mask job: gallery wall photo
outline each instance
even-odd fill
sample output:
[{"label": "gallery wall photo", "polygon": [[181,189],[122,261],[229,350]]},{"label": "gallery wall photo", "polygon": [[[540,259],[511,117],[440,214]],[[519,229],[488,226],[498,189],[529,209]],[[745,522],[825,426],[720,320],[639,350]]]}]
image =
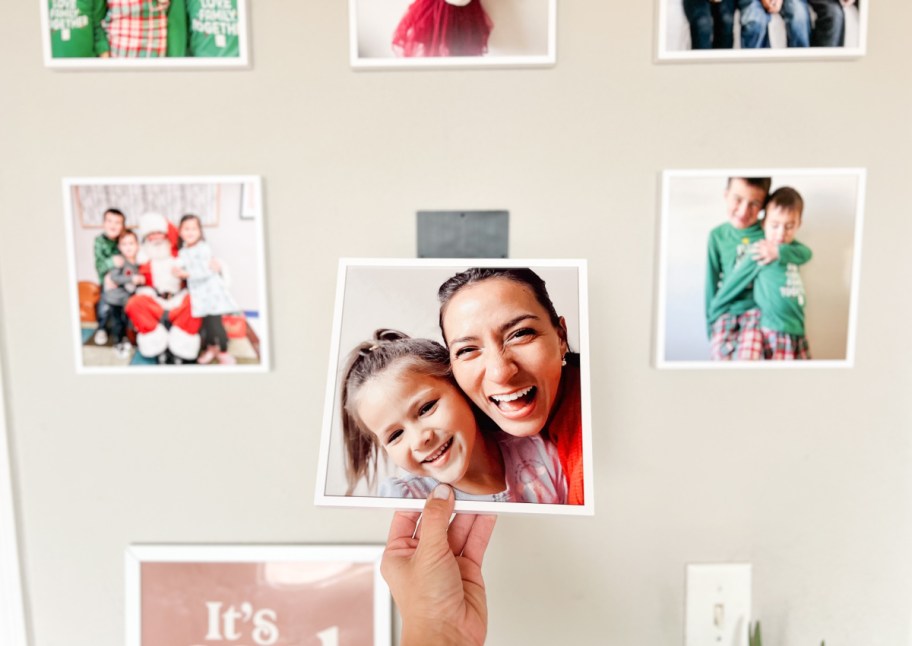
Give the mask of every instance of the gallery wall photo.
[{"label": "gallery wall photo", "polygon": [[556,0],[349,0],[350,42],[351,65],[356,68],[406,68],[547,66],[556,63]]},{"label": "gallery wall photo", "polygon": [[289,644],[391,646],[391,595],[379,572],[383,545],[132,545],[125,551],[126,646],[173,646],[177,644],[205,644],[234,643],[261,646]]},{"label": "gallery wall photo", "polygon": [[63,182],[64,211],[70,269],[69,284],[77,373],[194,372],[261,372],[269,369],[269,333],[261,178],[254,176],[198,176],[186,177],[67,178]]},{"label": "gallery wall photo", "polygon": [[[663,368],[711,367],[716,368],[852,367],[854,360],[865,180],[864,169],[751,169],[667,171],[663,174],[656,364]],[[776,250],[778,259],[759,256]],[[783,228],[792,228],[781,240]]]},{"label": "gallery wall photo", "polygon": [[59,69],[134,69],[247,67],[249,60],[249,37],[246,0],[38,0],[41,12],[43,57],[46,66]]},{"label": "gallery wall photo", "polygon": [[659,21],[657,32],[658,59],[666,61],[703,61],[840,59],[864,56],[867,48],[868,0],[657,0]]},{"label": "gallery wall photo", "polygon": [[[456,510],[559,514],[590,514],[594,511],[588,366],[588,311],[585,262],[572,260],[456,260],[449,259],[409,260],[343,259],[340,264],[315,499],[317,505],[419,509],[436,482],[446,482],[456,488]],[[437,292],[446,284],[452,290],[441,315]],[[483,319],[467,312],[479,306],[490,313]],[[450,334],[445,347],[439,321]],[[543,284],[537,297],[528,284]],[[502,357],[505,363],[492,365],[495,357]]]}]

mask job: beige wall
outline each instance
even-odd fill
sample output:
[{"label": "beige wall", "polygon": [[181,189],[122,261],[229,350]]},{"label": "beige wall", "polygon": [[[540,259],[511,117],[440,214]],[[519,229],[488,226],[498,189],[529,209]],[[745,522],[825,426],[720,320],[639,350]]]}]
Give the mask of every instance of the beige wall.
[{"label": "beige wall", "polygon": [[[872,6],[869,54],[858,61],[654,65],[655,4],[563,1],[559,8],[558,65],[552,69],[424,72],[352,72],[348,65],[346,2],[252,1],[253,69],[215,72],[53,72],[41,65],[38,1],[7,3],[0,29],[0,296],[3,370],[30,627],[37,646],[123,644],[123,548],[131,542],[381,542],[387,534],[389,512],[315,509],[312,504],[338,256],[414,256],[416,209],[510,209],[513,256],[589,258],[596,516],[592,518],[501,517],[485,565],[491,613],[490,644],[681,645],[685,563],[736,560],[754,564],[754,609],[771,644],[896,645],[912,642],[912,432],[907,249],[912,229],[905,196],[912,175],[908,31],[912,6],[901,2]],[[652,366],[661,169],[730,167],[868,167],[856,367],[852,370],[724,372],[657,371]],[[260,376],[77,377],[73,371],[60,179],[66,176],[180,175],[261,174],[264,180],[274,371]],[[139,400],[156,407],[137,413]]]}]

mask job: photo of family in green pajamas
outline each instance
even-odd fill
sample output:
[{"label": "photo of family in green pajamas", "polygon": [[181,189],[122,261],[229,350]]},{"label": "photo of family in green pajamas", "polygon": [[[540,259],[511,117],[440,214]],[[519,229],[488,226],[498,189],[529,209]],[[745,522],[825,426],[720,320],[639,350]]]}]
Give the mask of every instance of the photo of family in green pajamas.
[{"label": "photo of family in green pajamas", "polygon": [[245,50],[242,11],[238,0],[41,0],[46,3],[45,30],[49,37],[50,60],[57,61],[64,59],[165,59],[169,58],[210,59],[241,59]]},{"label": "photo of family in green pajamas", "polygon": [[861,215],[860,206],[863,178],[861,171],[789,171],[770,174],[667,172],[665,178],[660,326],[657,359],[660,366],[704,362],[715,364],[775,362],[848,361],[851,355]]}]

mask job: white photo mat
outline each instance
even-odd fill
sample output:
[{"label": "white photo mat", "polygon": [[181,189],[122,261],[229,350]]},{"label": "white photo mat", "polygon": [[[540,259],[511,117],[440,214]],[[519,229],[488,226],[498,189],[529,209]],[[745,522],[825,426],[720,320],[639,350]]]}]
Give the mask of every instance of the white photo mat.
[{"label": "white photo mat", "polygon": [[[350,62],[355,69],[499,68],[553,66],[556,62],[556,34],[557,0],[485,0],[485,8],[493,23],[488,53],[482,56],[417,57],[407,58],[394,55],[391,48],[392,35],[399,21],[413,0],[349,0]],[[537,44],[532,53],[519,53],[530,41]]]},{"label": "white photo mat", "polygon": [[[863,168],[735,168],[698,170],[665,170],[662,175],[657,311],[656,316],[655,365],[661,369],[791,369],[850,368],[854,365],[866,176]],[[804,242],[813,230],[818,238],[828,241],[822,246],[809,245],[813,254],[809,267],[816,258],[819,267],[829,255],[829,263],[838,269],[824,278],[840,285],[842,306],[830,322],[837,320],[845,326],[844,343],[831,353],[835,358],[815,358],[814,337],[809,333],[811,359],[804,361],[712,361],[709,356],[704,313],[707,241],[711,228],[727,221],[723,197],[728,177],[772,177],[771,192],[784,185],[793,185],[805,199],[804,215],[795,239]],[[821,207],[814,196],[826,196],[828,185],[839,195],[837,206],[841,212],[839,245],[830,244],[823,232],[828,228],[827,214],[836,212]],[[686,197],[690,205],[686,210],[674,203],[673,190]],[[701,342],[706,345],[705,359],[695,355],[694,350],[678,351],[678,347],[697,348]],[[675,339],[675,334],[685,328],[687,340]],[[808,294],[809,310],[814,306],[814,292]],[[813,193],[805,194],[803,186],[813,187]]]},{"label": "white photo mat", "polygon": [[[196,374],[230,373],[235,374],[269,372],[271,349],[265,251],[265,238],[262,183],[260,176],[240,176],[168,176],[94,177],[71,177],[62,179],[62,191],[68,262],[68,289],[70,296],[71,330],[74,346],[75,367],[77,374],[163,374],[167,373]],[[257,309],[256,331],[259,342],[259,363],[242,365],[158,365],[90,366],[84,365],[82,329],[79,312],[78,275],[76,248],[76,226],[78,214],[74,208],[73,199],[75,187],[98,185],[150,185],[172,186],[177,184],[202,185],[237,185],[239,201],[246,186],[247,198],[255,207],[243,214],[240,206],[232,216],[240,220],[251,221],[256,231],[253,247],[257,256],[255,261],[256,281],[250,288],[256,291]],[[142,214],[126,214],[132,219]],[[250,198],[250,190],[255,191],[255,197]],[[176,214],[165,214],[173,218]]]},{"label": "white photo mat", "polygon": [[[584,505],[513,502],[491,502],[456,500],[456,511],[564,515],[594,515],[594,478],[592,462],[592,426],[591,417],[587,273],[585,260],[522,259],[340,259],[333,324],[315,496],[315,505],[322,506],[402,509],[421,510],[424,499],[386,498],[357,492],[350,496],[339,493],[344,472],[344,451],[341,446],[341,430],[339,418],[339,384],[347,356],[358,343],[367,339],[375,327],[392,327],[413,336],[441,340],[437,320],[436,290],[445,279],[470,267],[528,267],[544,278],[558,314],[566,318],[570,348],[580,354],[581,407],[584,485]],[[349,270],[374,270],[398,273],[407,281],[417,280],[429,287],[405,310],[397,311],[395,316],[382,315],[367,322],[357,313],[346,316],[346,278]],[[549,278],[562,271],[572,276],[572,287],[553,291]],[[388,289],[378,289],[375,296],[397,303],[394,286]],[[379,471],[378,476],[396,474],[396,467],[389,461],[389,472]],[[416,307],[421,310],[420,322],[412,314]],[[384,465],[382,454],[378,467]],[[354,327],[361,330],[360,334],[353,331]]]},{"label": "white photo mat", "polygon": [[167,57],[143,58],[53,58],[51,50],[50,22],[48,0],[37,0],[41,13],[42,49],[45,66],[54,69],[128,70],[145,69],[189,69],[246,68],[250,66],[249,44],[250,36],[247,0],[238,0],[237,6],[238,16],[239,55],[235,57]]},{"label": "white photo mat", "polygon": [[[788,48],[784,43],[776,43],[775,47],[756,49],[723,49],[699,50],[671,47],[670,43],[690,39],[689,34],[682,37],[679,32],[688,30],[688,23],[682,7],[682,0],[657,0],[658,27],[655,31],[657,44],[657,60],[663,62],[731,62],[785,60],[807,61],[812,60],[852,59],[864,56],[867,51],[867,43],[869,0],[861,0],[861,4],[848,9],[852,12],[846,19],[846,37],[858,45],[835,47]],[[784,27],[781,16],[774,16],[770,28],[774,39]]]},{"label": "white photo mat", "polygon": [[[392,599],[388,588],[380,573],[380,561],[385,547],[381,545],[131,545],[125,549],[125,594],[126,646],[148,646],[143,644],[143,565],[157,563],[198,565],[203,564],[251,564],[267,566],[271,564],[294,565],[301,578],[306,581],[331,579],[337,565],[354,564],[371,566],[373,574],[372,614],[374,641],[368,646],[391,646],[392,630]],[[322,646],[345,646],[338,641],[338,632],[330,628],[316,635]],[[198,625],[201,611],[211,625],[212,619],[207,608],[197,611],[196,621]],[[260,585],[265,585],[267,577],[260,578]],[[184,608],[187,618],[192,609]],[[248,640],[237,643],[257,644]],[[200,644],[205,639],[202,633],[199,637]],[[220,599],[212,599],[214,604]],[[314,573],[306,572],[312,568]]]}]

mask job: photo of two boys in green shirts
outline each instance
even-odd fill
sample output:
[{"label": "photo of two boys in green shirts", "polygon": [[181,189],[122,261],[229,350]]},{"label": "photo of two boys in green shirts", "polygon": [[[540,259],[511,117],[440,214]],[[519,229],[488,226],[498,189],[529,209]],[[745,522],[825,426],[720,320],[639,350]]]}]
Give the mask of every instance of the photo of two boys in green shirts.
[{"label": "photo of two boys in green shirts", "polygon": [[[706,289],[706,321],[714,360],[747,359],[810,359],[804,323],[805,292],[798,268],[812,258],[811,250],[794,238],[800,225],[804,205],[800,194],[788,186],[769,194],[770,178],[732,178],[728,180],[725,197],[729,221],[714,228],[709,236]],[[764,220],[759,220],[760,211],[765,211]]]},{"label": "photo of two boys in green shirts", "polygon": [[[225,19],[226,12],[215,9],[212,0],[142,0],[137,2],[137,10],[148,12],[154,9],[164,9],[167,14],[167,57],[239,57],[239,26],[236,20]],[[52,58],[104,58],[109,56],[110,47],[104,25],[109,10],[107,0],[48,0]],[[237,0],[224,0],[218,5],[230,3],[229,15],[237,17]]]}]

